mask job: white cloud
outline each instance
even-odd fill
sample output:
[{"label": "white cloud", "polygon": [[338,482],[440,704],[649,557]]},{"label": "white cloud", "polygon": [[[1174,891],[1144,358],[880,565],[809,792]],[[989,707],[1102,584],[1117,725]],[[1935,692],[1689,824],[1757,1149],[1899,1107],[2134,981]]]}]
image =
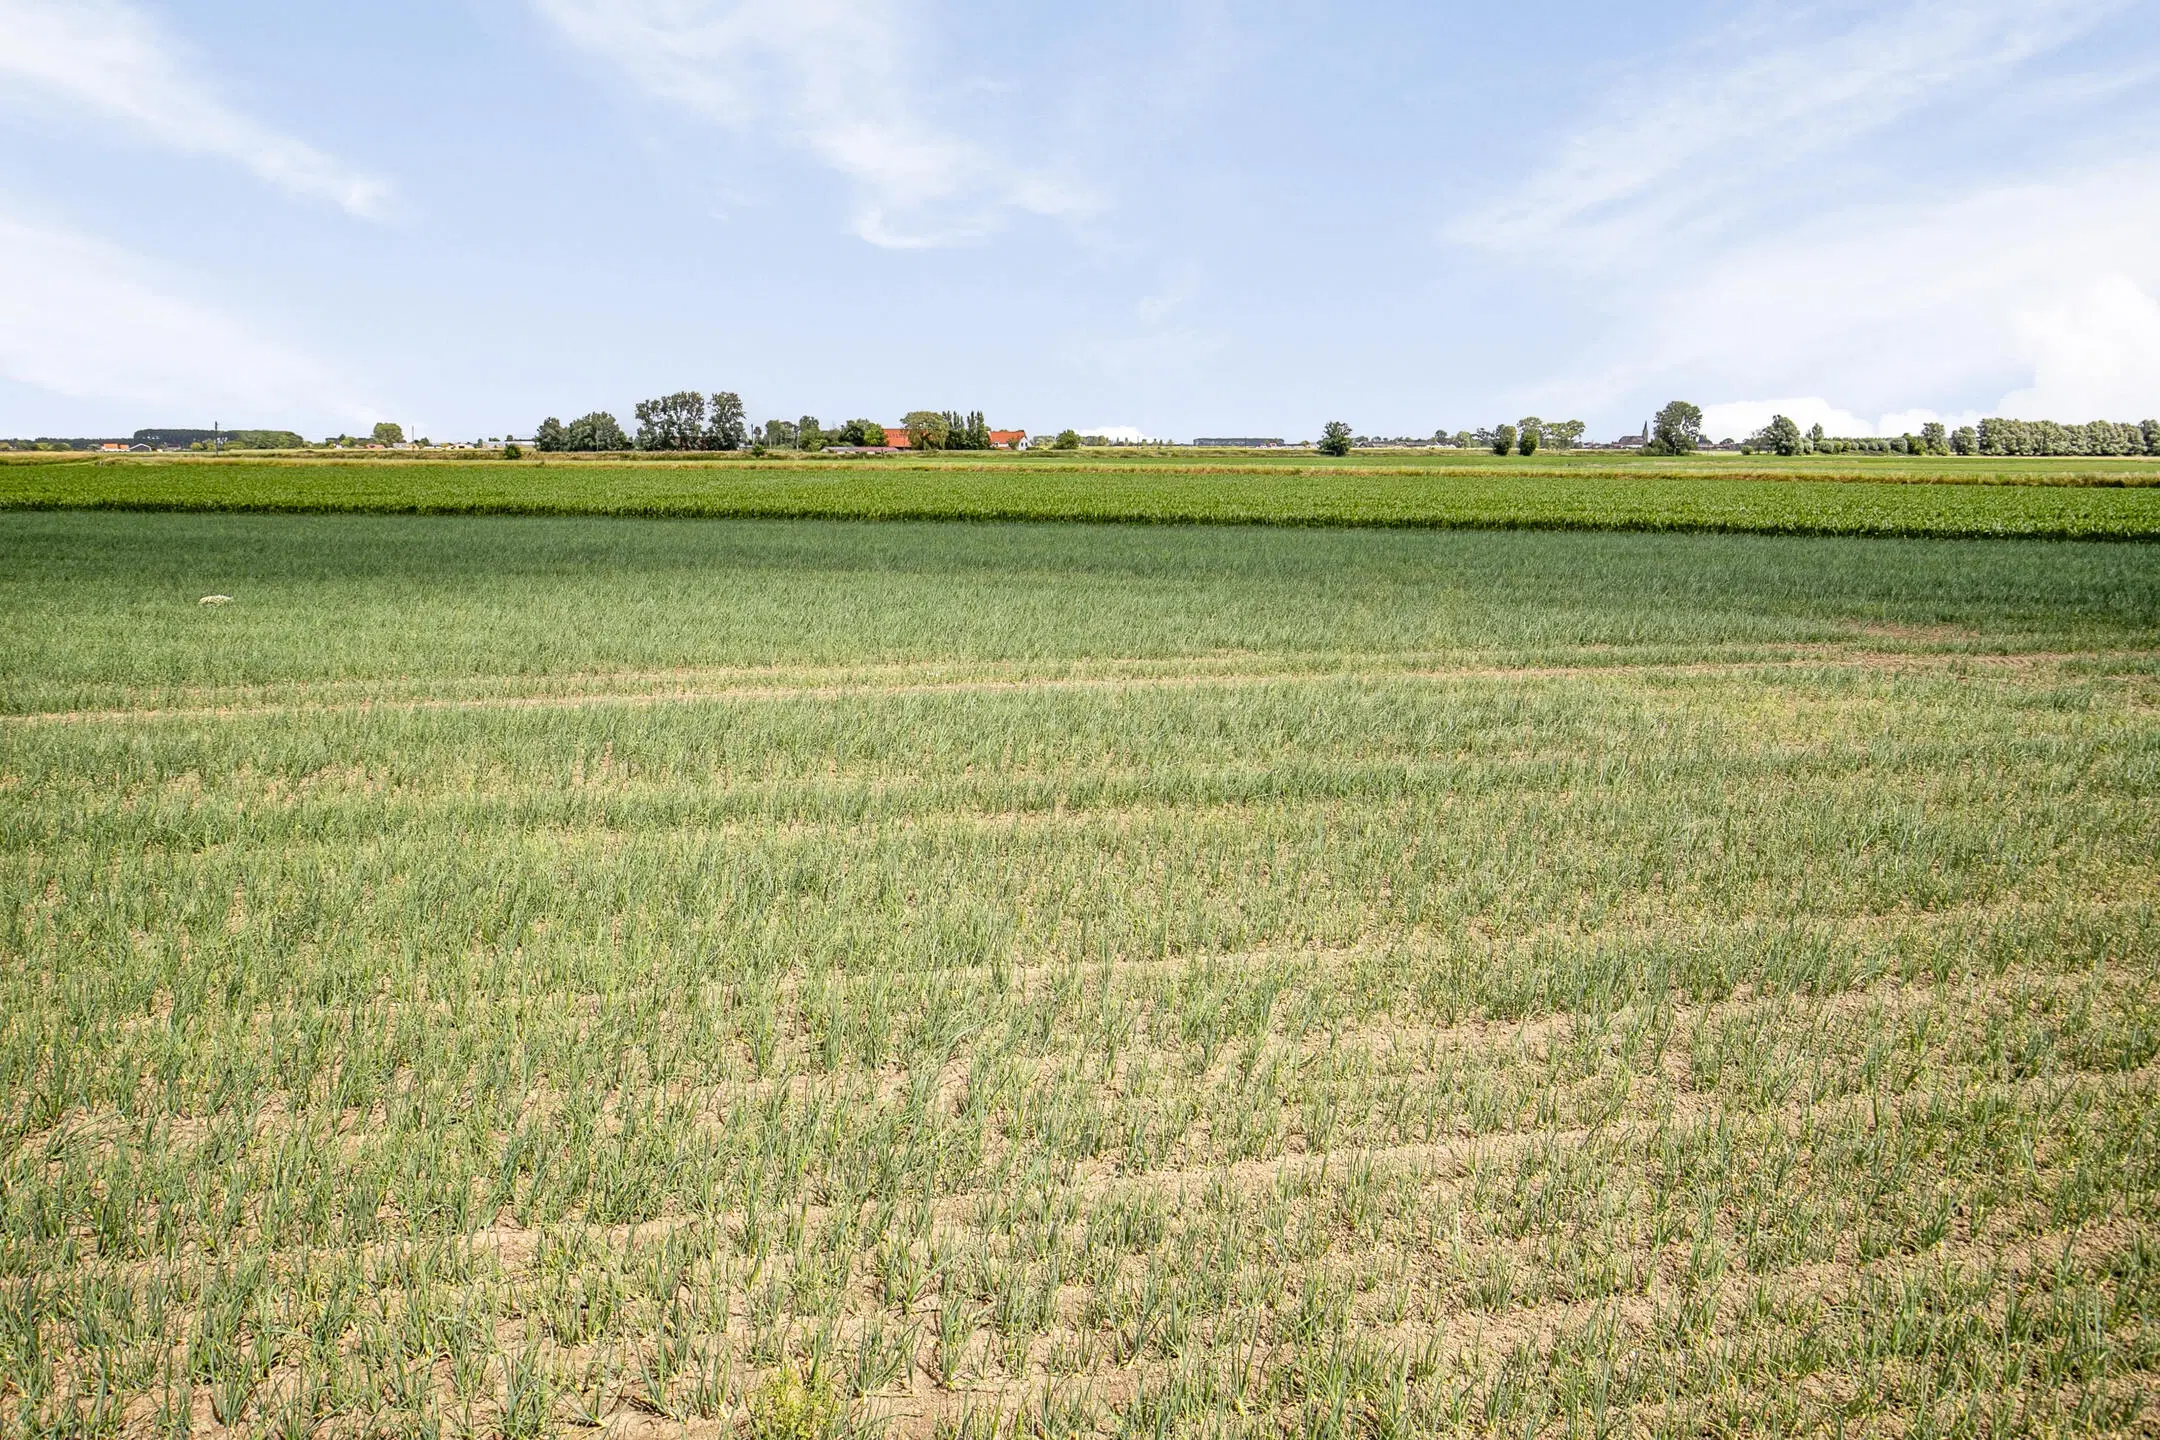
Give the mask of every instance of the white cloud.
[{"label": "white cloud", "polygon": [[[2160,408],[2160,168],[2151,140],[2160,115],[2084,120],[2075,109],[2101,92],[2042,76],[2027,64],[2125,8],[2120,0],[1907,0],[1866,10],[1778,7],[1761,35],[1714,37],[1742,58],[1712,67],[1685,45],[1662,57],[1680,78],[1654,87],[1624,82],[1511,203],[1471,216],[1449,232],[1456,241],[1503,252],[1626,302],[1609,348],[1588,350],[1575,374],[1542,380],[1532,394],[1570,393],[1594,408],[1640,404],[1647,392],[1779,397],[1710,406],[1712,433],[1745,435],[1777,411],[1836,434],[1900,433],[1932,418],[1958,424],[1979,409],[2036,418],[2134,417]],[[1843,189],[1839,182],[1915,131],[1923,107],[1983,85],[1997,107],[2059,109],[2054,130],[2078,136],[2075,162],[2028,160],[2022,174],[1996,163],[1977,182]],[[1945,156],[1947,177],[1986,156]]]},{"label": "white cloud", "polygon": [[571,43],[612,63],[648,94],[734,129],[768,127],[853,181],[859,198],[853,225],[863,239],[892,248],[946,244],[983,234],[1009,211],[1054,215],[1087,210],[1093,201],[1072,181],[1003,156],[986,139],[944,122],[922,77],[933,72],[930,60],[915,53],[901,0],[533,0]]},{"label": "white cloud", "polygon": [[1844,395],[1901,412],[1937,396],[1961,395],[2028,418],[2135,418],[2160,407],[2160,265],[2150,237],[2160,231],[2160,162],[2132,162],[2029,185],[2008,185],[1922,205],[1838,211],[1790,228],[1777,238],[1712,255],[1651,307],[1652,320],[1629,337],[1626,366],[1601,378],[1608,387],[1623,388],[1644,374],[1722,377],[1727,392],[1785,394],[1781,383],[1828,380]]},{"label": "white cloud", "polygon": [[2026,310],[2018,316],[2017,331],[2033,355],[2034,383],[2001,399],[1997,413],[2025,418],[2141,420],[2160,414],[2160,301],[2127,274],[2106,274],[2053,303]]},{"label": "white cloud", "polygon": [[[1924,408],[1887,413],[1876,422],[1873,433],[1882,436],[1894,436],[1919,433],[1927,423],[1938,423],[1952,431],[1965,426],[1977,425],[1984,415],[1979,410],[1948,414]],[[1870,432],[1861,431],[1855,433],[1866,434]]]},{"label": "white cloud", "polygon": [[2123,5],[2121,0],[1910,0],[1870,10],[1859,23],[1811,35],[1819,19],[1798,6],[1773,6],[1758,23],[1664,55],[1659,74],[1627,77],[1598,115],[1502,204],[1473,214],[1448,229],[1449,238],[1513,251],[1530,246],[1600,269],[1637,262],[1644,248],[1667,252],[1678,226],[1710,224],[1795,164],[1886,126],[1954,90],[1968,92],[2037,54],[2058,47]]},{"label": "white cloud", "polygon": [[371,423],[376,413],[350,400],[350,388],[317,360],[210,306],[175,295],[140,261],[103,241],[0,215],[0,375],[67,397],[154,405],[232,423],[291,424],[304,414]]},{"label": "white cloud", "polygon": [[1918,433],[1924,424],[1934,422],[1951,429],[1978,423],[1980,412],[1946,414],[1926,409],[1914,409],[1888,413],[1871,422],[1818,396],[1727,402],[1704,406],[1703,432],[1712,438],[1744,440],[1767,425],[1776,414],[1791,418],[1803,432],[1820,423],[1827,436],[1848,438]]},{"label": "white cloud", "polygon": [[1862,436],[1874,433],[1871,425],[1850,412],[1836,407],[1820,397],[1797,397],[1782,399],[1728,402],[1704,406],[1703,433],[1715,439],[1744,439],[1765,426],[1774,415],[1782,414],[1793,420],[1804,431],[1819,423],[1830,436]]},{"label": "white cloud", "polygon": [[293,193],[328,200],[359,216],[379,216],[389,196],[389,186],[298,140],[281,134],[231,107],[201,80],[177,41],[150,17],[123,0],[0,0],[0,73],[11,101],[101,117],[173,150],[221,158],[241,165],[261,179]]}]

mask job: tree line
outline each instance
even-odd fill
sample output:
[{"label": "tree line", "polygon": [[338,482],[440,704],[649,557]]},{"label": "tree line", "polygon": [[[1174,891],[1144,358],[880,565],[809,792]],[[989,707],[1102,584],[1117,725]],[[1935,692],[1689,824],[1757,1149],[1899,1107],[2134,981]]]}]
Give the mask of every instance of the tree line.
[{"label": "tree line", "polygon": [[[1525,416],[1513,425],[1503,424],[1493,428],[1459,432],[1452,439],[1454,444],[1467,449],[1490,449],[1499,456],[1515,452],[1528,457],[1541,449],[1570,450],[1580,443],[1587,426],[1580,420],[1549,422],[1535,416]],[[1443,434],[1435,437],[1443,441],[1450,438]]]},{"label": "tree line", "polygon": [[[682,391],[636,403],[636,432],[629,434],[612,414],[598,410],[565,423],[552,415],[535,428],[534,447],[542,452],[718,451],[762,453],[774,450],[820,451],[834,446],[883,447],[889,438],[886,425],[871,419],[852,419],[828,430],[816,416],[769,420],[760,425],[748,425],[742,400],[733,392]],[[905,416],[902,423],[911,447],[920,450],[986,450],[991,448],[990,429],[983,413],[919,410]]]},{"label": "tree line", "polygon": [[2098,457],[2160,455],[2160,419],[2137,422],[2092,421],[2081,425],[1991,417],[1952,431],[1939,422],[1924,423],[1918,433],[1892,437],[1829,437],[1819,423],[1803,433],[1796,422],[1780,413],[1743,443],[1743,451],[1784,455],[1861,452],[2004,457],[2093,456]]}]

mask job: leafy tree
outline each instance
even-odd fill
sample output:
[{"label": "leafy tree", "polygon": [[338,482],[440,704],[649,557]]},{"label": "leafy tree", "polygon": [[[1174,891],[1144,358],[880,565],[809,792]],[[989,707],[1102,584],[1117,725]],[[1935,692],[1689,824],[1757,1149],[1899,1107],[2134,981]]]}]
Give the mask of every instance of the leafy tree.
[{"label": "leafy tree", "polygon": [[1952,453],[1961,456],[1971,456],[1978,453],[1978,439],[1974,427],[1964,425],[1950,435],[1949,440]]},{"label": "leafy tree", "polygon": [[1769,423],[1749,438],[1748,446],[1753,452],[1770,451],[1782,456],[1791,456],[1802,452],[1805,440],[1796,423],[1781,413],[1773,416]]},{"label": "leafy tree", "polygon": [[1344,421],[1330,421],[1325,425],[1317,448],[1319,453],[1332,456],[1347,456],[1352,451],[1353,441],[1351,429]]},{"label": "leafy tree", "polygon": [[1051,447],[1057,450],[1074,451],[1080,448],[1080,438],[1077,432],[1069,427],[1059,432]]},{"label": "leafy tree", "polygon": [[792,449],[797,447],[799,436],[798,426],[794,422],[778,419],[767,421],[762,428],[762,443],[769,449]]},{"label": "leafy tree", "polygon": [[511,460],[523,459],[524,449],[514,442],[505,444],[503,451],[503,458]]},{"label": "leafy tree", "polygon": [[1493,431],[1491,442],[1494,453],[1498,455],[1508,455],[1513,449],[1517,439],[1516,426],[1503,424]]},{"label": "leafy tree", "polygon": [[558,417],[549,416],[535,429],[534,436],[535,449],[542,452],[558,452],[564,449],[564,429]]},{"label": "leafy tree", "polygon": [[865,419],[853,419],[844,423],[832,438],[835,443],[858,446],[883,446],[885,442],[884,426],[879,422]]},{"label": "leafy tree", "polygon": [[959,413],[947,411],[940,414],[946,433],[943,449],[977,451],[990,449],[989,430],[982,412]]},{"label": "leafy tree", "polygon": [[830,442],[816,416],[804,415],[797,421],[797,444],[800,449],[811,452],[821,451]]},{"label": "leafy tree", "polygon": [[1543,441],[1543,422],[1539,417],[1529,416],[1519,422],[1517,430],[1517,449],[1522,456],[1534,455]]},{"label": "leafy tree", "polygon": [[1557,450],[1571,450],[1579,443],[1587,428],[1585,423],[1577,419],[1546,424],[1541,427],[1544,443]]},{"label": "leafy tree", "polygon": [[702,392],[682,391],[656,399],[637,402],[635,413],[639,426],[636,439],[637,449],[651,451],[684,451],[702,448],[707,402]]},{"label": "leafy tree", "polygon": [[712,397],[704,439],[705,447],[712,450],[737,451],[744,449],[749,440],[743,403],[736,392],[715,392]]},{"label": "leafy tree", "polygon": [[1702,413],[1699,407],[1689,402],[1675,400],[1659,411],[1653,422],[1653,437],[1644,447],[1644,454],[1674,455],[1693,453],[1702,442],[1701,426]]},{"label": "leafy tree", "polygon": [[903,420],[911,448],[918,450],[942,450],[946,448],[950,428],[944,415],[939,412],[919,410],[908,413]]},{"label": "leafy tree", "polygon": [[631,448],[630,440],[612,414],[605,412],[593,412],[568,423],[563,432],[563,449],[576,452],[603,452],[624,451]]},{"label": "leafy tree", "polygon": [[1927,453],[1939,455],[1950,454],[1946,429],[1942,422],[1924,422],[1920,437],[1923,447]]},{"label": "leafy tree", "polygon": [[1825,436],[1824,427],[1818,422],[1811,427],[1808,436],[1808,449],[1817,451],[1821,450],[1825,442]]},{"label": "leafy tree", "polygon": [[405,438],[401,424],[382,420],[373,426],[372,435],[374,442],[388,446],[402,444]]}]

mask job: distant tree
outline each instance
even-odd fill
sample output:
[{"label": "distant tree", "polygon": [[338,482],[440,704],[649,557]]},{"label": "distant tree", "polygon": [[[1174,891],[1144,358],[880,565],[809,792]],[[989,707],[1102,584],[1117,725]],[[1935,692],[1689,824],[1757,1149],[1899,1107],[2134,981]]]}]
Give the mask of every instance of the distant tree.
[{"label": "distant tree", "polygon": [[1702,411],[1692,403],[1676,400],[1661,409],[1653,421],[1651,441],[1644,446],[1644,452],[1650,454],[1675,455],[1692,453],[1702,442]]},{"label": "distant tree", "polygon": [[503,458],[511,460],[523,459],[524,451],[517,443],[512,442],[505,445],[503,451]]},{"label": "distant tree", "polygon": [[830,441],[817,418],[806,414],[797,421],[797,444],[800,449],[810,452],[822,451]]},{"label": "distant tree", "polygon": [[1812,451],[1818,451],[1823,448],[1825,441],[1824,427],[1818,422],[1813,425],[1808,434],[1808,448]]},{"label": "distant tree", "polygon": [[796,449],[799,437],[798,426],[793,422],[777,419],[767,421],[762,428],[762,442],[767,449]]},{"label": "distant tree", "polygon": [[1517,426],[1517,452],[1526,457],[1536,453],[1543,441],[1543,422],[1539,417],[1531,416],[1523,419]]},{"label": "distant tree", "polygon": [[1978,453],[1978,439],[1974,427],[1965,426],[1959,428],[1950,435],[1949,440],[1951,453],[1961,456],[1971,456]]},{"label": "distant tree", "polygon": [[568,423],[563,432],[563,449],[576,452],[603,452],[624,451],[631,448],[630,440],[612,414],[605,412],[593,412]]},{"label": "distant tree", "polygon": [[1924,449],[1928,454],[1945,455],[1950,453],[1946,428],[1942,423],[1933,421],[1924,423],[1920,437]]},{"label": "distant tree", "polygon": [[1347,456],[1353,448],[1353,437],[1350,427],[1343,421],[1330,421],[1324,426],[1321,438],[1317,446],[1319,453],[1332,456]]},{"label": "distant tree", "polygon": [[933,451],[945,449],[951,429],[942,413],[922,410],[907,413],[903,420],[911,449]]},{"label": "distant tree", "polygon": [[946,430],[943,449],[975,451],[990,449],[989,430],[982,412],[947,412],[939,414]]},{"label": "distant tree", "polygon": [[1768,451],[1784,456],[1800,454],[1806,442],[1796,423],[1781,413],[1773,416],[1769,423],[1750,437],[1747,443],[1749,450],[1756,452]]},{"label": "distant tree", "polygon": [[1516,426],[1503,424],[1491,433],[1491,443],[1494,454],[1507,456],[1513,449],[1517,439]]},{"label": "distant tree", "polygon": [[705,428],[706,400],[702,392],[682,391],[655,399],[638,402],[634,411],[639,424],[636,440],[637,449],[649,451],[684,451],[702,448]]},{"label": "distant tree", "polygon": [[402,444],[405,438],[402,426],[396,422],[382,421],[373,425],[372,436],[374,442],[388,446]]},{"label": "distant tree", "polygon": [[2145,448],[2145,454],[2160,455],[2160,420],[2148,419],[2141,422],[2140,428]]},{"label": "distant tree", "polygon": [[1549,423],[1542,426],[1543,442],[1557,450],[1571,450],[1579,443],[1587,428],[1585,422],[1578,420]]},{"label": "distant tree", "polygon": [[704,439],[704,448],[723,451],[738,451],[745,448],[749,440],[743,404],[736,392],[715,392],[711,399]]},{"label": "distant tree", "polygon": [[882,446],[885,442],[884,426],[879,422],[865,419],[853,419],[844,423],[832,437],[835,443],[857,446]]},{"label": "distant tree", "polygon": [[1052,448],[1057,450],[1072,451],[1080,448],[1080,438],[1077,432],[1069,427],[1059,432],[1052,444]]}]

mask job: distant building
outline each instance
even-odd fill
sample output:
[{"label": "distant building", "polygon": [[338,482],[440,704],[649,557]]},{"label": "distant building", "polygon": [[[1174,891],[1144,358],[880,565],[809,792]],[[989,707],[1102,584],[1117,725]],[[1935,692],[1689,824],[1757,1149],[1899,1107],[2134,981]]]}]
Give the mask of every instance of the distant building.
[{"label": "distant building", "polygon": [[1286,442],[1279,437],[1262,438],[1244,437],[1204,437],[1195,439],[1192,444],[1197,447],[1226,448],[1282,448]]},{"label": "distant building", "polygon": [[[989,432],[990,447],[1001,449],[1021,448],[1021,443],[1027,439],[1027,432],[1023,430],[1001,431],[993,430]],[[885,446],[894,449],[907,449],[911,447],[908,431],[903,427],[885,427]]]}]

